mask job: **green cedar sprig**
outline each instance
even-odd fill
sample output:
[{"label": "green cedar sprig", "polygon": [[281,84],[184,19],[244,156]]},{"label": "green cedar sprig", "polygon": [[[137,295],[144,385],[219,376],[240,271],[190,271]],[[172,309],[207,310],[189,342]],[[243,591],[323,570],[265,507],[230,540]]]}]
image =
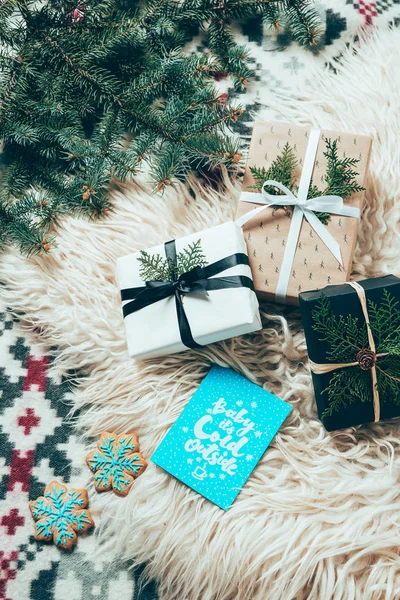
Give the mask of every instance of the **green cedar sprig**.
[{"label": "green cedar sprig", "polygon": [[[292,191],[296,190],[295,181],[295,171],[298,165],[298,161],[294,151],[287,141],[282,151],[271,164],[269,168],[261,167],[249,167],[256,184],[250,187],[260,192],[265,181],[270,180],[274,180],[280,182]],[[272,186],[266,186],[265,191],[273,195],[281,195],[281,192],[276,188]]]},{"label": "green cedar sprig", "polygon": [[[368,300],[368,310],[371,331],[373,335],[376,347],[376,354],[387,353],[386,356],[378,357],[376,365],[377,373],[377,383],[381,402],[400,405],[400,316],[399,301],[384,287],[382,294],[382,298],[379,304]],[[322,334],[320,340],[328,342],[329,348],[326,358],[334,363],[348,363],[356,361],[356,354],[361,350],[369,347],[368,340],[367,326],[365,322],[360,324],[357,318],[350,315],[337,315],[333,313],[330,301],[326,295],[322,295],[315,308],[312,312],[313,324],[313,329]],[[359,366],[342,368],[334,372],[327,387],[322,392],[328,396],[328,405],[322,416],[330,416],[341,409],[356,401],[367,402],[372,402],[371,372],[362,370]]]},{"label": "green cedar sprig", "polygon": [[139,272],[141,278],[145,281],[150,281],[154,280],[161,281],[169,281],[174,275],[178,276],[191,270],[198,266],[202,267],[206,265],[207,261],[201,246],[201,239],[189,245],[177,254],[176,261],[172,262],[159,254],[150,254],[146,251],[141,251],[139,259],[137,259],[141,266]]},{"label": "green cedar sprig", "polygon": [[325,139],[326,149],[324,155],[327,159],[327,170],[325,176],[326,186],[323,192],[317,195],[326,195],[330,194],[340,196],[344,198],[353,194],[365,190],[362,186],[358,184],[357,180],[358,172],[353,168],[359,163],[359,159],[347,157],[339,158],[337,147],[337,140]]},{"label": "green cedar sprig", "polygon": [[[327,159],[327,168],[325,176],[326,186],[321,192],[316,185],[311,182],[307,199],[328,195],[337,195],[343,198],[365,189],[357,183],[358,172],[354,169],[360,159],[345,157],[339,159],[337,147],[337,140],[332,140],[325,138],[326,149],[323,154]],[[293,193],[297,193],[298,188],[295,183],[295,177],[294,172],[299,164],[292,146],[286,143],[280,155],[273,161],[268,169],[256,167],[249,167],[256,182],[251,188],[260,191],[265,180],[274,180],[280,182],[290,189]],[[315,213],[322,223],[327,225],[331,217],[330,213],[324,212]],[[281,191],[269,185],[265,190],[272,195],[282,195]]]}]

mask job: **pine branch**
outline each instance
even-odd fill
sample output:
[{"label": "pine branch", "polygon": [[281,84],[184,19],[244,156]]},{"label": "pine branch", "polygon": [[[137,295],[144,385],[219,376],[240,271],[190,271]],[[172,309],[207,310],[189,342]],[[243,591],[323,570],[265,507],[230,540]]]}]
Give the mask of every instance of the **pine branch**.
[{"label": "pine branch", "polygon": [[199,125],[195,125],[193,130],[187,134],[181,139],[185,142],[193,137],[201,135],[211,130],[213,130],[232,119],[232,114],[230,113],[219,116],[212,121],[204,123],[199,123]]},{"label": "pine branch", "polygon": [[[228,133],[243,112],[239,107],[225,106],[218,98],[211,80],[214,70],[223,69],[234,78],[236,87],[243,87],[252,76],[247,48],[237,44],[230,29],[232,20],[271,14],[269,1],[223,0],[149,0],[141,5],[120,0],[98,0],[93,4],[79,3],[70,5],[63,0],[47,0],[44,4],[30,0],[0,0],[0,137],[3,148],[0,197],[0,231],[4,239],[20,246],[23,252],[48,252],[53,239],[54,226],[66,214],[84,215],[89,218],[104,218],[112,208],[108,198],[109,184],[114,176],[123,179],[137,175],[144,160],[149,164],[156,189],[162,192],[165,187],[183,180],[192,169],[211,171],[214,179],[222,165],[233,171],[241,157],[240,142]],[[182,49],[195,33],[202,31],[209,44],[210,54],[186,54]],[[47,202],[39,215],[32,200],[39,192]],[[278,3],[280,16],[289,10],[289,4]],[[295,4],[306,6],[306,0],[292,0]]]},{"label": "pine branch", "polygon": [[28,27],[29,27],[32,21],[32,14],[28,8],[27,2],[24,0],[16,0],[16,4]]},{"label": "pine branch", "polygon": [[22,63],[24,59],[24,55],[26,47],[26,44],[23,44],[17,58],[11,57],[13,64],[13,68],[11,69],[9,77],[0,101],[0,122],[4,120],[4,108],[6,104],[9,99],[17,81],[17,76],[21,69]]},{"label": "pine branch", "polygon": [[235,119],[235,115],[240,113],[240,109],[235,109],[220,116],[212,121],[207,121],[180,138],[173,135],[166,129],[162,127],[161,123],[153,120],[147,114],[147,119],[138,112],[140,111],[135,111],[130,107],[126,106],[122,99],[117,95],[105,88],[96,78],[74,63],[61,47],[47,35],[44,39],[50,46],[58,50],[68,67],[84,79],[91,85],[104,97],[109,99],[120,109],[126,112],[138,122],[143,124],[165,139],[169,141],[177,144],[181,143],[187,146],[186,141],[207,131],[215,128],[232,119]]},{"label": "pine branch", "polygon": [[298,3],[288,2],[288,8],[285,14],[285,19],[287,27],[292,31],[295,38],[301,45],[315,46],[321,35],[320,23],[318,14],[310,2]]},{"label": "pine branch", "polygon": [[11,240],[18,244],[22,253],[28,257],[32,256],[36,254],[49,253],[55,242],[54,237],[48,235],[48,230],[35,222],[23,219],[14,221],[10,230],[9,233]]}]

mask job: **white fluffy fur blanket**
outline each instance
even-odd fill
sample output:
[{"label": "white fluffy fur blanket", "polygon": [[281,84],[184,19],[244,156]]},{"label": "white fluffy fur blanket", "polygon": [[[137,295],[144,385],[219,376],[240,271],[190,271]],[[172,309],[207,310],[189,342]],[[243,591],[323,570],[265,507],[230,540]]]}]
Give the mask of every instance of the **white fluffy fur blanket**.
[{"label": "white fluffy fur blanket", "polygon": [[[84,407],[78,423],[87,437],[99,435],[102,430],[137,431],[144,454],[149,457],[181,411],[213,361],[231,367],[291,403],[294,409],[231,509],[226,514],[152,464],[126,498],[92,492],[90,505],[103,514],[97,531],[102,547],[147,563],[147,574],[158,579],[163,600],[393,600],[400,597],[400,555],[399,551],[400,499],[399,494],[400,424],[389,422],[327,434],[317,417],[307,362],[306,348],[298,311],[265,304],[263,332],[172,357],[138,363],[127,357],[119,297],[114,275],[116,257],[231,218],[237,193],[231,186],[221,196],[194,185],[196,200],[183,188],[168,192],[162,200],[150,195],[141,184],[115,193],[116,209],[111,218],[100,224],[71,219],[60,233],[58,249],[49,257],[26,260],[11,254],[1,258],[0,278],[7,283],[2,292],[8,305],[23,315],[27,325],[38,330],[43,343],[58,348],[58,359],[65,369],[81,369],[87,376],[79,381],[76,408]],[[329,72],[307,80],[298,100],[269,95],[268,99],[284,120],[369,134],[374,138],[368,204],[363,214],[354,266],[354,278],[400,272],[399,210],[400,206],[400,32],[390,32],[361,45],[358,56],[348,51],[337,74]]]}]

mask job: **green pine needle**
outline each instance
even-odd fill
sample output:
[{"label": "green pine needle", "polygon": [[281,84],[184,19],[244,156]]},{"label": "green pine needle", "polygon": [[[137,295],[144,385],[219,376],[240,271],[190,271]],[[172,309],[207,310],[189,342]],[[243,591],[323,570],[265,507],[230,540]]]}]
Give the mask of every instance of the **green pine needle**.
[{"label": "green pine needle", "polygon": [[[316,18],[309,0],[293,0],[271,4],[270,0],[148,0],[142,3],[113,0],[68,3],[63,0],[6,0],[0,3],[0,139],[2,143],[2,168],[0,172],[0,248],[14,243],[27,254],[48,252],[53,242],[54,225],[70,214],[102,219],[110,210],[109,191],[113,179],[126,180],[136,176],[147,162],[155,190],[162,192],[167,187],[185,179],[192,168],[215,177],[222,165],[234,172],[241,157],[240,142],[229,133],[244,111],[221,101],[211,79],[217,70],[232,77],[237,88],[242,89],[254,75],[248,48],[236,43],[231,30],[232,21],[252,19],[280,21],[299,42],[308,44],[316,27]],[[181,49],[196,34],[201,34],[210,52],[188,54]],[[39,211],[35,206],[37,193],[48,201]]]}]

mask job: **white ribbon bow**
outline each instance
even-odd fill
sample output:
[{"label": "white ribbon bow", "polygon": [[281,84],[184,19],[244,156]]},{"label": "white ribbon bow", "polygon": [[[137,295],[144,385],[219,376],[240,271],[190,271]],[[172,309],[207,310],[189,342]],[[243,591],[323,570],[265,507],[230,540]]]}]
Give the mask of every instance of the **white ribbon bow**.
[{"label": "white ribbon bow", "polygon": [[[275,298],[277,302],[285,302],[286,295],[302,223],[304,217],[326,246],[343,267],[340,245],[333,237],[325,226],[321,222],[314,212],[325,212],[338,215],[360,218],[360,209],[353,207],[345,206],[341,197],[334,195],[322,196],[307,200],[321,130],[312,128],[310,132],[309,139],[305,155],[297,196],[281,183],[273,180],[264,181],[261,193],[241,192],[240,201],[260,204],[264,205],[256,208],[240,217],[236,222],[241,227],[259,213],[271,206],[294,206],[292,218],[276,291]],[[285,194],[276,196],[266,192],[265,188],[271,186],[277,188]]]}]

